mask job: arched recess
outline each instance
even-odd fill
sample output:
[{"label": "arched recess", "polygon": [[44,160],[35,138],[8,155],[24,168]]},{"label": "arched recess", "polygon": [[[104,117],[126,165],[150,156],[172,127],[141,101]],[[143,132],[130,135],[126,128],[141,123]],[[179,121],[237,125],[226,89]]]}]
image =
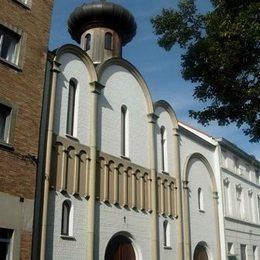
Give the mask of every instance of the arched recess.
[{"label": "arched recess", "polygon": [[148,114],[154,113],[154,109],[151,95],[148,87],[145,81],[140,73],[132,64],[125,60],[121,58],[112,58],[108,60],[98,66],[97,69],[98,80],[100,80],[104,72],[109,66],[116,65],[121,66],[130,72],[135,78],[139,84],[143,92],[146,102]]},{"label": "arched recess", "polygon": [[192,165],[194,161],[194,160],[198,160],[202,162],[205,166],[207,169],[211,179],[212,184],[212,188],[213,192],[217,192],[217,187],[215,178],[213,170],[209,162],[208,161],[202,154],[198,153],[194,153],[187,157],[184,167],[184,181],[187,182],[189,181],[189,173]]},{"label": "arched recess", "polygon": [[[189,184],[188,186],[189,180],[189,174],[192,166],[195,162],[200,161],[206,168],[209,175],[211,181],[212,191],[212,195],[214,206],[213,204],[214,210],[214,214],[216,217],[216,238],[215,236],[216,242],[216,259],[220,259],[220,236],[219,225],[218,202],[218,194],[215,176],[212,168],[206,157],[199,153],[194,153],[189,155],[186,160],[184,165],[183,180],[183,186],[184,190],[183,194],[184,204],[183,208],[184,222],[184,243],[186,244],[185,253],[186,257],[191,258],[191,226],[190,221],[191,223],[190,215],[189,210],[190,212],[190,203]],[[203,245],[206,245],[205,241]]]},{"label": "arched recess", "polygon": [[137,260],[139,259],[138,255],[138,251],[135,244],[134,243],[133,237],[127,232],[119,232],[112,236],[112,237],[109,241],[106,247],[105,255],[104,259],[107,260],[126,260],[124,259],[133,260]]},{"label": "arched recess", "polygon": [[66,53],[70,53],[75,55],[80,59],[82,60],[89,72],[90,76],[90,82],[94,82],[97,81],[97,76],[95,68],[93,64],[93,62],[90,58],[87,53],[77,46],[72,44],[66,44],[56,50],[54,59],[52,60],[59,63],[59,59],[62,55]]},{"label": "arched recess", "polygon": [[160,107],[166,110],[168,113],[170,117],[172,122],[173,128],[177,129],[179,128],[178,126],[178,122],[177,117],[175,112],[169,103],[164,100],[159,100],[154,103],[154,108],[155,112],[157,110],[155,109]]}]

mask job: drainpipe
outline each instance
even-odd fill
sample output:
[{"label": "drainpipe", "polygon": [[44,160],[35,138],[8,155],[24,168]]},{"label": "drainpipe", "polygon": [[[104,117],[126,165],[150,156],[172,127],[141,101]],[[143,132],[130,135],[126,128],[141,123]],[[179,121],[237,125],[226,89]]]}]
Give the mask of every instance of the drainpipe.
[{"label": "drainpipe", "polygon": [[51,158],[52,148],[53,126],[54,119],[55,101],[57,81],[57,76],[60,71],[59,68],[60,64],[56,61],[54,60],[52,64],[51,73],[51,89],[49,114],[47,132],[46,154],[45,165],[44,187],[43,196],[42,222],[41,231],[41,243],[40,256],[40,260],[45,260],[46,242],[46,234],[48,206],[49,184],[50,175],[51,167]]},{"label": "drainpipe", "polygon": [[174,128],[173,131],[173,138],[174,146],[173,148],[175,152],[174,155],[173,160],[173,164],[174,164],[176,168],[175,169],[176,182],[178,186],[177,202],[178,208],[177,231],[178,235],[178,241],[179,239],[178,245],[179,259],[184,259],[183,235],[183,215],[182,196],[182,184],[181,179],[180,160],[180,156],[179,137],[179,132],[178,128]]},{"label": "drainpipe", "polygon": [[97,121],[98,105],[98,96],[101,92],[101,90],[105,87],[95,81],[90,83],[91,91],[91,104],[92,110],[91,108],[90,123],[90,155],[91,161],[90,159],[89,192],[89,198],[87,206],[87,211],[88,209],[87,216],[87,246],[86,245],[87,253],[87,260],[94,260],[94,243],[95,221],[95,212],[96,190],[95,192],[96,184],[96,172],[97,150],[97,127],[98,119]]},{"label": "drainpipe", "polygon": [[149,122],[150,138],[150,148],[149,146],[150,154],[150,160],[151,178],[151,182],[152,186],[151,191],[152,198],[150,199],[152,200],[151,207],[152,208],[151,217],[151,260],[158,260],[159,258],[159,249],[158,240],[159,236],[158,231],[157,200],[157,178],[156,165],[157,157],[156,159],[155,144],[156,140],[155,131],[155,127],[156,121],[159,117],[153,113],[149,114],[148,115]]},{"label": "drainpipe", "polygon": [[184,180],[183,182],[184,204],[183,215],[184,221],[183,219],[184,225],[184,258],[185,260],[189,260],[192,259],[191,256],[191,241],[190,226],[189,215],[190,217],[189,208],[189,190],[188,181]]}]

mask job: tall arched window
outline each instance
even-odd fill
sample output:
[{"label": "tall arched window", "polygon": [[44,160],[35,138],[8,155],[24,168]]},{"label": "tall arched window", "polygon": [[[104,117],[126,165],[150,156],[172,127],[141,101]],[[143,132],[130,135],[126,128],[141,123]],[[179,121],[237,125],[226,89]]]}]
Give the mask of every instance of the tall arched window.
[{"label": "tall arched window", "polygon": [[162,171],[164,172],[168,172],[168,160],[167,149],[167,145],[166,130],[164,126],[161,126],[160,133],[161,131],[161,149],[162,165]]},{"label": "tall arched window", "polygon": [[108,33],[105,33],[105,49],[112,50],[113,49],[112,46],[112,34],[110,32],[106,32]]},{"label": "tall arched window", "polygon": [[90,49],[91,45],[91,34],[88,33],[85,37],[85,50],[88,51]]},{"label": "tall arched window", "polygon": [[203,192],[201,188],[198,188],[198,209],[203,211],[204,210],[203,199]]},{"label": "tall arched window", "polygon": [[169,224],[167,220],[166,219],[163,223],[163,231],[164,247],[170,247],[170,228]]},{"label": "tall arched window", "polygon": [[67,200],[65,200],[62,205],[62,215],[61,230],[61,234],[67,236],[71,235],[71,226],[72,224],[71,217],[72,219],[71,214],[72,214],[71,209],[71,201]]},{"label": "tall arched window", "polygon": [[71,79],[69,82],[69,87],[68,102],[67,119],[67,131],[66,131],[69,135],[73,136],[74,132],[74,125],[75,107],[75,102],[76,94],[77,82],[75,79]]},{"label": "tall arched window", "polygon": [[129,157],[129,117],[127,108],[124,104],[121,108],[121,152],[123,156]]}]

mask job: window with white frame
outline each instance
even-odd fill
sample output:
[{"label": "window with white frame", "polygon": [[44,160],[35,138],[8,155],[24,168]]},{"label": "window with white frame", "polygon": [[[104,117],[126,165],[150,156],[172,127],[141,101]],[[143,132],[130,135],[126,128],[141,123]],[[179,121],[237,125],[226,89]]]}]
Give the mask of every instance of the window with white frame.
[{"label": "window with white frame", "polygon": [[12,108],[0,103],[0,141],[7,143],[9,142],[10,131],[11,123],[11,118]]},{"label": "window with white frame", "polygon": [[203,196],[203,192],[201,188],[198,188],[198,208],[200,211],[204,211],[204,205]]},{"label": "window with white frame", "polygon": [[168,172],[168,161],[167,144],[167,134],[166,130],[164,126],[161,126],[160,130],[161,140],[161,153],[162,167],[162,171],[164,172]]},{"label": "window with white frame", "polygon": [[241,260],[247,260],[247,246],[243,244],[241,244],[240,247]]},{"label": "window with white frame", "polygon": [[69,200],[65,200],[62,205],[62,213],[61,230],[61,235],[66,236],[72,236],[73,215],[73,211],[71,201]]},{"label": "window with white frame", "polygon": [[74,136],[75,134],[75,108],[76,98],[77,84],[77,80],[73,78],[74,79],[70,79],[69,84],[68,102],[67,115],[67,126],[66,133],[71,136]]},{"label": "window with white frame", "polygon": [[234,244],[232,242],[228,242],[227,247],[228,245],[228,251],[227,249],[228,255],[229,256],[233,256],[234,254]]},{"label": "window with white frame", "polygon": [[259,259],[258,256],[258,249],[256,245],[254,245],[253,248],[253,260],[258,260]]},{"label": "window with white frame", "polygon": [[260,221],[260,194],[258,194],[257,199],[258,209],[258,213],[259,223]]},{"label": "window with white frame", "polygon": [[166,219],[163,223],[163,235],[164,247],[170,247],[170,228],[169,224],[167,220]]},{"label": "window with white frame", "polygon": [[231,186],[230,181],[228,177],[227,177],[223,179],[224,188],[225,202],[225,212],[226,214],[231,216],[233,212],[232,209],[232,205],[231,190]]},{"label": "window with white frame", "polygon": [[20,35],[13,31],[7,28],[2,25],[0,25],[0,57],[1,59],[13,64],[18,65],[19,59],[20,50],[21,40],[21,35]]},{"label": "window with white frame", "polygon": [[124,104],[121,108],[121,152],[122,156],[129,157],[129,113],[127,108]]},{"label": "window with white frame", "polygon": [[255,176],[256,182],[259,186],[260,184],[260,173],[257,169],[255,172]]},{"label": "window with white frame", "polygon": [[248,191],[249,205],[250,219],[253,222],[255,222],[255,211],[254,200],[254,196],[253,191],[254,190],[250,189]]},{"label": "window with white frame", "polygon": [[0,259],[7,260],[12,259],[12,243],[13,231],[12,229],[0,228]]},{"label": "window with white frame", "polygon": [[240,219],[245,219],[245,211],[244,206],[245,208],[244,202],[244,198],[243,189],[241,185],[242,184],[238,184],[237,186],[236,184],[236,193],[237,205],[238,217],[242,218]]}]

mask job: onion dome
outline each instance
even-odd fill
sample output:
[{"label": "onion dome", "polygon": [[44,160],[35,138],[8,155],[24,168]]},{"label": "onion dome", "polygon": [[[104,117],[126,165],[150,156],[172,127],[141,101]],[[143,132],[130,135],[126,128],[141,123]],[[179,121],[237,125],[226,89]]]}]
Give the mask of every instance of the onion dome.
[{"label": "onion dome", "polygon": [[68,30],[72,38],[80,44],[82,34],[89,29],[94,28],[102,27],[111,29],[117,32],[121,39],[121,42],[123,46],[132,40],[136,33],[137,26],[134,18],[130,12],[126,9],[116,4],[102,1],[103,2],[98,2],[86,3],[76,8],[72,13],[69,18],[68,23]]}]

